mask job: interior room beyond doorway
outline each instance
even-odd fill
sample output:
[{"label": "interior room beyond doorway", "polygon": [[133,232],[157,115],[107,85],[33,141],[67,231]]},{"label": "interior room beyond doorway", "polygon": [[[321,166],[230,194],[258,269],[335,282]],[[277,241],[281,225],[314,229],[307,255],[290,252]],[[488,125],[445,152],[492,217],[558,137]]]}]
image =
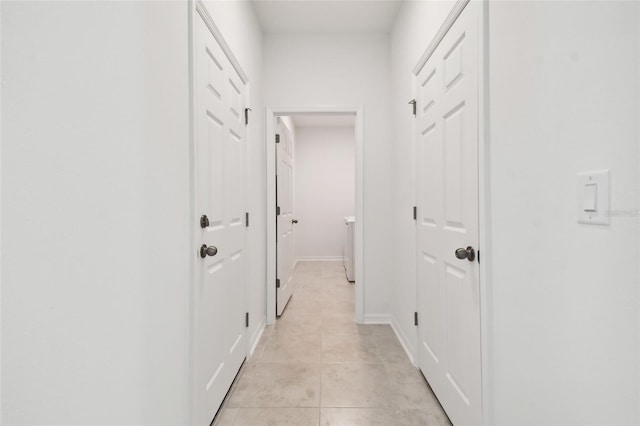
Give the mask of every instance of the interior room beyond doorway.
[{"label": "interior room beyond doorway", "polygon": [[296,171],[294,187],[294,197],[295,209],[299,222],[295,238],[297,261],[318,260],[326,260],[341,261],[344,255],[345,223],[343,218],[355,216],[355,115],[301,116],[291,116],[295,129],[295,151]]},{"label": "interior room beyond doorway", "polygon": [[[268,234],[268,267],[272,269],[276,286],[267,285],[267,323],[272,324],[283,312],[295,287],[286,288],[284,284],[293,283],[295,266],[312,261],[334,262],[343,272],[345,279],[353,282],[355,296],[354,321],[362,320],[362,280],[356,278],[362,267],[362,223],[357,219],[362,217],[362,107],[309,107],[277,110],[267,110],[267,152],[273,154],[272,159],[267,158],[267,174],[274,187],[267,187],[267,221],[273,228]],[[346,243],[348,229],[351,233],[350,245]],[[345,268],[345,251],[348,264],[350,268]],[[275,141],[271,151],[269,140]],[[292,174],[288,179],[283,174]],[[268,217],[273,210],[273,219]],[[349,278],[346,269],[350,270]]]},{"label": "interior room beyond doorway", "polygon": [[322,261],[335,262],[337,270],[341,270],[346,282],[355,282],[354,265],[354,255],[356,139],[355,114],[295,114],[278,117],[276,124],[276,193],[277,211],[276,225],[277,233],[276,268],[277,280],[276,312],[278,316],[283,314],[286,305],[295,290],[295,270],[304,263]]}]

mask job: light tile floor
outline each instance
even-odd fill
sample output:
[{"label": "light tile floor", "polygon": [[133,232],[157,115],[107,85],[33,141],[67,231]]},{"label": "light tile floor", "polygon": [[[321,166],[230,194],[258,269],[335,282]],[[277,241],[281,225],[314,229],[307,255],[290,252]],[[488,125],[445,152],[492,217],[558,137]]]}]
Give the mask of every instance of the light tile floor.
[{"label": "light tile floor", "polygon": [[405,426],[422,425],[449,426],[450,422],[421,374],[410,362],[391,328],[386,325],[359,325],[354,322],[354,284],[347,282],[341,262],[300,262],[296,270],[294,294],[283,314],[273,326],[267,326],[253,356],[246,361],[214,424],[218,426],[310,426]]}]

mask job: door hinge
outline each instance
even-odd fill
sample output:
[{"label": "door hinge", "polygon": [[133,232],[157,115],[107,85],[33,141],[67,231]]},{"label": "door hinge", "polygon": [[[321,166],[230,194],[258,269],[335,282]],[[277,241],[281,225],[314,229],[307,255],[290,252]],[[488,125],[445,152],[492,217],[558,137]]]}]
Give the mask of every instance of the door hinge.
[{"label": "door hinge", "polygon": [[275,141],[276,145],[278,143],[280,143],[280,136],[281,135],[277,134],[275,136]]},{"label": "door hinge", "polygon": [[416,115],[417,113],[417,103],[415,99],[413,99],[407,103],[412,104],[412,109],[413,115]]},{"label": "door hinge", "polygon": [[276,288],[280,288],[280,279],[276,279]]},{"label": "door hinge", "polygon": [[246,223],[246,227],[249,227],[249,212],[247,212],[245,213]]},{"label": "door hinge", "polygon": [[245,111],[245,125],[248,125],[249,121],[249,111],[251,111],[251,108],[245,108],[244,113]]},{"label": "door hinge", "polygon": [[476,254],[477,260],[479,264],[480,262],[480,250],[478,250]]},{"label": "door hinge", "polygon": [[413,206],[413,220],[417,220],[417,206]]},{"label": "door hinge", "polygon": [[248,327],[249,327],[249,312],[246,312],[245,317],[245,326]]},{"label": "door hinge", "polygon": [[418,326],[418,312],[414,312],[414,325],[417,326]]},{"label": "door hinge", "polygon": [[276,214],[277,216],[281,214],[281,210],[279,206],[276,206]]}]

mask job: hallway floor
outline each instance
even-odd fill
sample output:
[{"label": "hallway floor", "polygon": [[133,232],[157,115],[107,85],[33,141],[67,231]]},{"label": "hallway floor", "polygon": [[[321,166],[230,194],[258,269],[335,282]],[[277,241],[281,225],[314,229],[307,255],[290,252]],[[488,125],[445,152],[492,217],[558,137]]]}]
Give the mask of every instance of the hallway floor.
[{"label": "hallway floor", "polygon": [[268,325],[253,356],[246,361],[215,422],[216,426],[310,425],[355,426],[425,425],[444,426],[450,423],[420,372],[411,364],[390,326],[386,325],[359,325],[354,322],[354,284],[347,282],[342,262],[300,262],[296,270],[294,294],[283,314],[272,327]]}]

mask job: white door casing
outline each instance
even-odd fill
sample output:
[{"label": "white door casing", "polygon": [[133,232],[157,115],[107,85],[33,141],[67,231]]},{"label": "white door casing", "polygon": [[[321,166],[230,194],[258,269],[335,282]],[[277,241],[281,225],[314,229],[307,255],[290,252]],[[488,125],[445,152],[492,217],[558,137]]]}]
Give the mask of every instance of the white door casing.
[{"label": "white door casing", "polygon": [[473,261],[455,258],[456,249],[470,246],[477,250],[479,246],[479,184],[478,180],[479,102],[479,5],[471,2],[465,8],[433,52],[417,77],[417,124],[416,145],[417,197],[417,258],[419,333],[419,366],[454,425],[482,425],[481,341],[479,268],[478,258]]},{"label": "white door casing", "polygon": [[276,304],[276,314],[280,317],[293,293],[293,279],[295,263],[294,243],[293,182],[294,165],[293,150],[293,139],[289,131],[280,118],[278,118],[277,135],[279,141],[276,145],[276,181],[277,204],[279,211],[277,218],[277,278],[278,282]]},{"label": "white door casing", "polygon": [[[197,258],[195,270],[195,286],[193,294],[193,423],[197,425],[209,425],[213,419],[246,356],[245,317],[245,251],[246,237],[245,214],[245,146],[244,99],[245,85],[200,14],[194,14],[193,70],[195,198],[193,219],[196,224],[194,254]],[[200,244],[217,247],[217,254],[200,257]],[[201,227],[201,215],[208,217],[208,226]]]}]

